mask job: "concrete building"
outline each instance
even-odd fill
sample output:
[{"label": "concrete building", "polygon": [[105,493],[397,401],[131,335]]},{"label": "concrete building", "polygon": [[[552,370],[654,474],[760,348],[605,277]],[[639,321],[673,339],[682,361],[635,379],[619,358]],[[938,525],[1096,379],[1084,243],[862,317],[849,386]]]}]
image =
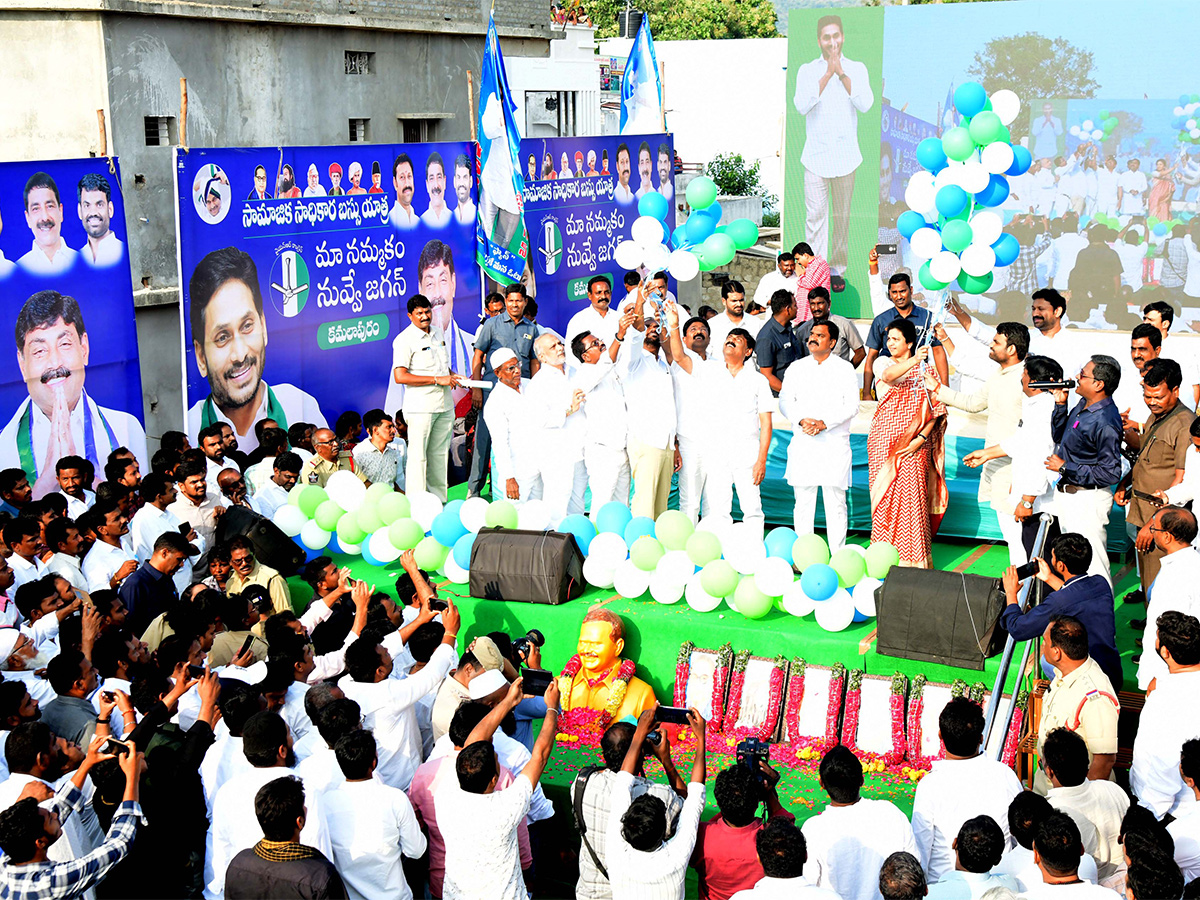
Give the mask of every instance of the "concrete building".
[{"label": "concrete building", "polygon": [[[9,0],[0,3],[0,38],[7,60],[0,82],[0,157],[8,160],[94,156],[101,152],[96,110],[105,111],[109,154],[120,156],[137,318],[147,432],[153,450],[162,431],[182,427],[181,311],[176,252],[172,148],[180,143],[180,78],[188,79],[187,143],[191,146],[260,146],[470,139],[467,72],[474,72],[476,95],[490,3],[455,0],[62,0]],[[546,4],[537,0],[495,0],[495,17],[509,67],[521,57],[549,58],[552,39],[563,36],[561,28],[552,33]],[[551,78],[542,78],[538,90],[557,90]]]},{"label": "concrete building", "polygon": [[524,138],[540,138],[601,134],[599,72],[593,28],[578,26],[554,26],[554,36],[563,38],[552,41],[549,58],[523,57],[506,57],[506,72],[517,106],[517,122]]}]

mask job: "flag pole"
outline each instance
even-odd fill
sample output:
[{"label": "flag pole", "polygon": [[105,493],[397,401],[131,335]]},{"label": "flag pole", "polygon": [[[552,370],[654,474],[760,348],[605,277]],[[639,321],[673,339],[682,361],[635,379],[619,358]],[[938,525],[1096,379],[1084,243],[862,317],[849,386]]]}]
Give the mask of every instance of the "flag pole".
[{"label": "flag pole", "polygon": [[471,139],[473,143],[477,143],[478,139],[477,134],[477,126],[475,110],[475,103],[473,87],[473,72],[469,68],[466,73],[467,86],[468,90],[468,104],[470,127]]}]

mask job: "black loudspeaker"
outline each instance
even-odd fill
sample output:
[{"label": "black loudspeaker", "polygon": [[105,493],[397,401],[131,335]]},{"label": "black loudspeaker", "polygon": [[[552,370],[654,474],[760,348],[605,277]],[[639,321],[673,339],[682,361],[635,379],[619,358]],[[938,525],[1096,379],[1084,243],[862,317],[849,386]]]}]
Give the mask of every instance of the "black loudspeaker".
[{"label": "black loudspeaker", "polygon": [[964,574],[894,566],[889,573],[877,599],[877,649],[879,654],[978,670],[983,670],[987,658],[1000,652],[1008,635],[998,621],[1006,600],[998,579]]},{"label": "black loudspeaker", "polygon": [[286,578],[296,573],[307,557],[304,551],[290,538],[285,535],[273,522],[245,507],[235,505],[228,508],[218,522],[216,530],[216,544],[222,544],[238,536],[245,536],[254,544],[256,557],[265,565],[276,570]]},{"label": "black loudspeaker", "polygon": [[580,596],[587,587],[582,575],[583,557],[572,535],[548,531],[511,530],[500,528],[482,528],[472,546],[469,583],[471,596],[481,598],[557,605]]}]

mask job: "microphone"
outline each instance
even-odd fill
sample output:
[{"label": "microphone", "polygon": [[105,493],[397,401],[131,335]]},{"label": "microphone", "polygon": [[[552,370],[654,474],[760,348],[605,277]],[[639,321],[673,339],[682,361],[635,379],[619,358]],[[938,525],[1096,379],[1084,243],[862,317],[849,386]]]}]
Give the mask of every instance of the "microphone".
[{"label": "microphone", "polygon": [[1029,385],[1030,389],[1043,390],[1055,390],[1064,389],[1068,390],[1076,388],[1077,383],[1075,379],[1065,379],[1058,381],[1030,381]]}]

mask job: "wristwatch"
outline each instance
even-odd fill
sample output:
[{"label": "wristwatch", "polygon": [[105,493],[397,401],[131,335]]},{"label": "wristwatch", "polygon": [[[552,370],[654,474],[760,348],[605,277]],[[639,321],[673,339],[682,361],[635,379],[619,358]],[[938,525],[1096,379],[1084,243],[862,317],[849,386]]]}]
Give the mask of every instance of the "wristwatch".
[{"label": "wristwatch", "polygon": [[1022,508],[1027,509],[1032,509],[1033,505],[1031,501],[1026,500],[1022,500],[1020,504]]}]

